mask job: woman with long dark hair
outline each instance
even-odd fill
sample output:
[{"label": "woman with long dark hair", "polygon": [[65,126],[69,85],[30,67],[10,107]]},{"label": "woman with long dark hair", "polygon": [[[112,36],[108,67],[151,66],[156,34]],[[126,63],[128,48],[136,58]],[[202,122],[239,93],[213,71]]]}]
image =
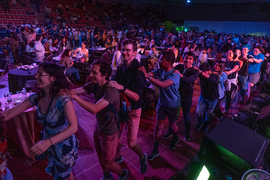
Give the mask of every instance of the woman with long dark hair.
[{"label": "woman with long dark hair", "polygon": [[74,64],[71,58],[70,57],[71,53],[70,49],[66,49],[62,52],[61,57],[61,59],[59,63],[60,64],[65,65],[67,75],[68,74],[73,74],[75,78],[76,81],[79,81],[80,79],[79,71],[75,68],[74,69],[73,64]]},{"label": "woman with long dark hair", "polygon": [[240,66],[240,64],[237,58],[238,56],[237,51],[235,50],[229,50],[227,54],[227,61],[225,64],[226,69],[225,73],[226,72],[228,76],[226,82],[226,111],[227,113],[229,108],[230,108],[232,96],[232,93],[237,90],[237,82],[238,70]]},{"label": "woman with long dark hair", "polygon": [[39,155],[45,154],[48,158],[48,165],[45,171],[56,180],[73,180],[72,168],[75,164],[78,154],[78,141],[74,134],[78,130],[77,119],[74,109],[72,100],[66,95],[60,95],[60,91],[63,91],[69,88],[69,84],[60,66],[56,64],[48,62],[44,62],[39,65],[39,67],[35,77],[38,83],[38,89],[37,93],[33,94],[26,99],[19,105],[9,110],[2,113],[1,116],[6,121],[23,112],[33,106],[37,106],[37,121],[43,124],[43,130],[41,134],[41,139],[32,147],[30,149],[34,154]]},{"label": "woman with long dark hair", "polygon": [[223,114],[220,107],[223,100],[225,96],[225,82],[227,79],[227,74],[224,72],[225,68],[225,62],[221,61],[218,61],[214,66],[213,71],[218,74],[219,74],[219,83],[218,87],[219,93],[219,97],[218,101],[214,110],[214,112],[218,118],[219,121],[222,121],[223,119]]}]

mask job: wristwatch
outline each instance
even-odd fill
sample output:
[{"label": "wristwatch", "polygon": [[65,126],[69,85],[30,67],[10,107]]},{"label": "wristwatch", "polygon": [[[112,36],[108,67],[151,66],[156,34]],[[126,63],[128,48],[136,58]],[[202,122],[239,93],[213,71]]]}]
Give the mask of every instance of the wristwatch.
[{"label": "wristwatch", "polygon": [[146,79],[150,80],[152,77],[150,74],[149,77]]}]

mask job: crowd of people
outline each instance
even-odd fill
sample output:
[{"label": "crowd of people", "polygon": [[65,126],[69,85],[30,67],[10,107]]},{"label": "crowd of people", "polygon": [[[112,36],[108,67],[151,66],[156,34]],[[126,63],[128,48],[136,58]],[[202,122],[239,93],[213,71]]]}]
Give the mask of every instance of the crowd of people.
[{"label": "crowd of people", "polygon": [[[119,124],[118,113],[122,105],[120,96],[126,96],[129,100],[131,107],[128,113],[127,134],[128,146],[138,156],[141,175],[147,171],[147,160],[151,161],[159,156],[158,148],[161,138],[166,139],[173,137],[168,149],[174,150],[178,142],[178,127],[176,123],[181,107],[182,109],[185,129],[184,141],[189,141],[192,135],[190,113],[193,97],[194,83],[200,83],[201,91],[196,110],[197,118],[196,131],[207,133],[214,112],[220,122],[224,119],[222,103],[225,99],[225,113],[229,111],[232,99],[235,95],[239,87],[240,103],[249,103],[254,87],[269,78],[269,55],[270,51],[269,40],[268,36],[260,37],[242,34],[206,33],[193,31],[168,33],[163,26],[151,29],[146,29],[136,26],[129,26],[127,31],[115,29],[105,30],[87,26],[80,29],[69,27],[63,27],[60,23],[53,27],[27,23],[21,26],[9,25],[1,28],[1,51],[5,52],[8,58],[11,52],[16,65],[22,64],[21,57],[22,52],[32,53],[41,63],[35,76],[39,87],[38,91],[19,105],[1,114],[5,121],[21,113],[32,106],[37,106],[37,120],[43,124],[44,136],[31,149],[35,154],[40,155],[45,151],[49,162],[46,171],[55,179],[73,179],[72,169],[78,156],[78,141],[74,134],[78,129],[77,120],[72,102],[72,99],[89,112],[96,114],[97,122],[94,134],[94,139],[96,150],[103,173],[103,179],[113,179],[111,172],[118,174],[120,179],[128,179],[129,171],[119,165],[123,160],[121,153],[121,134],[126,124]],[[137,137],[146,87],[152,89],[158,99],[156,107],[157,112],[153,143],[153,150],[148,156],[137,142]],[[78,89],[69,89],[69,84],[61,67],[53,62],[49,62],[53,56],[60,56],[59,64],[64,65],[67,71],[74,75],[76,81],[80,79],[80,74],[73,66],[71,53],[79,53],[81,57],[80,61],[90,67],[90,76],[91,82]],[[88,47],[102,46],[107,48],[107,56],[92,60]],[[85,93],[95,95],[95,103],[88,102],[78,96]],[[147,54],[149,59],[147,66],[142,66],[139,54]],[[169,121],[169,126],[166,134],[162,135],[162,131],[167,117]]]}]

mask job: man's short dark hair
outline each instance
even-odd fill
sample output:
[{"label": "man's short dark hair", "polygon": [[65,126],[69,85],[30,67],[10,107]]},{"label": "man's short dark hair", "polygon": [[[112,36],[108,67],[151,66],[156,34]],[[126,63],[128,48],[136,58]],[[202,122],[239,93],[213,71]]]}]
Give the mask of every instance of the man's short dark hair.
[{"label": "man's short dark hair", "polygon": [[199,69],[203,71],[203,72],[211,70],[211,65],[207,63],[204,63],[200,65]]},{"label": "man's short dark hair", "polygon": [[90,65],[99,65],[100,67],[100,72],[102,76],[106,76],[106,78],[104,79],[108,80],[109,80],[109,79],[111,75],[112,71],[111,67],[109,63],[103,60],[100,59],[95,61]]},{"label": "man's short dark hair", "polygon": [[171,51],[166,51],[162,54],[162,58],[169,62],[171,62],[171,66],[175,61],[175,56],[173,52]]},{"label": "man's short dark hair", "polygon": [[128,44],[132,44],[133,48],[133,51],[137,51],[137,45],[135,40],[130,39],[126,39],[122,41],[122,47]]},{"label": "man's short dark hair", "polygon": [[196,56],[195,55],[192,51],[189,51],[185,53],[184,57],[188,56],[192,56],[193,57],[193,61],[195,61]]}]

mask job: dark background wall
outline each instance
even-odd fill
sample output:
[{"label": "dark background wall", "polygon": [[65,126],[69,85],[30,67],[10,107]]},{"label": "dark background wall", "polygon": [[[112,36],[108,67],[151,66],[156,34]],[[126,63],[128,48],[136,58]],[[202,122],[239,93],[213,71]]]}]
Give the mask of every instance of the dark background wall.
[{"label": "dark background wall", "polygon": [[161,11],[164,11],[168,13],[168,20],[175,20],[179,21],[184,20],[191,20],[214,21],[241,21],[264,22],[270,22],[270,0],[189,0],[192,2],[187,4],[186,0],[99,0],[99,2],[104,2],[111,3],[112,1],[121,2],[125,4],[129,3],[132,7],[153,7]]},{"label": "dark background wall", "polygon": [[268,11],[268,9],[263,9],[264,5],[269,5],[267,4],[258,3],[242,4],[186,4],[179,4],[175,3],[173,4],[168,4],[168,16],[170,19],[177,20],[181,19],[182,20],[192,20],[215,21],[241,21],[264,22],[270,22],[270,12],[261,12],[264,11]]}]

